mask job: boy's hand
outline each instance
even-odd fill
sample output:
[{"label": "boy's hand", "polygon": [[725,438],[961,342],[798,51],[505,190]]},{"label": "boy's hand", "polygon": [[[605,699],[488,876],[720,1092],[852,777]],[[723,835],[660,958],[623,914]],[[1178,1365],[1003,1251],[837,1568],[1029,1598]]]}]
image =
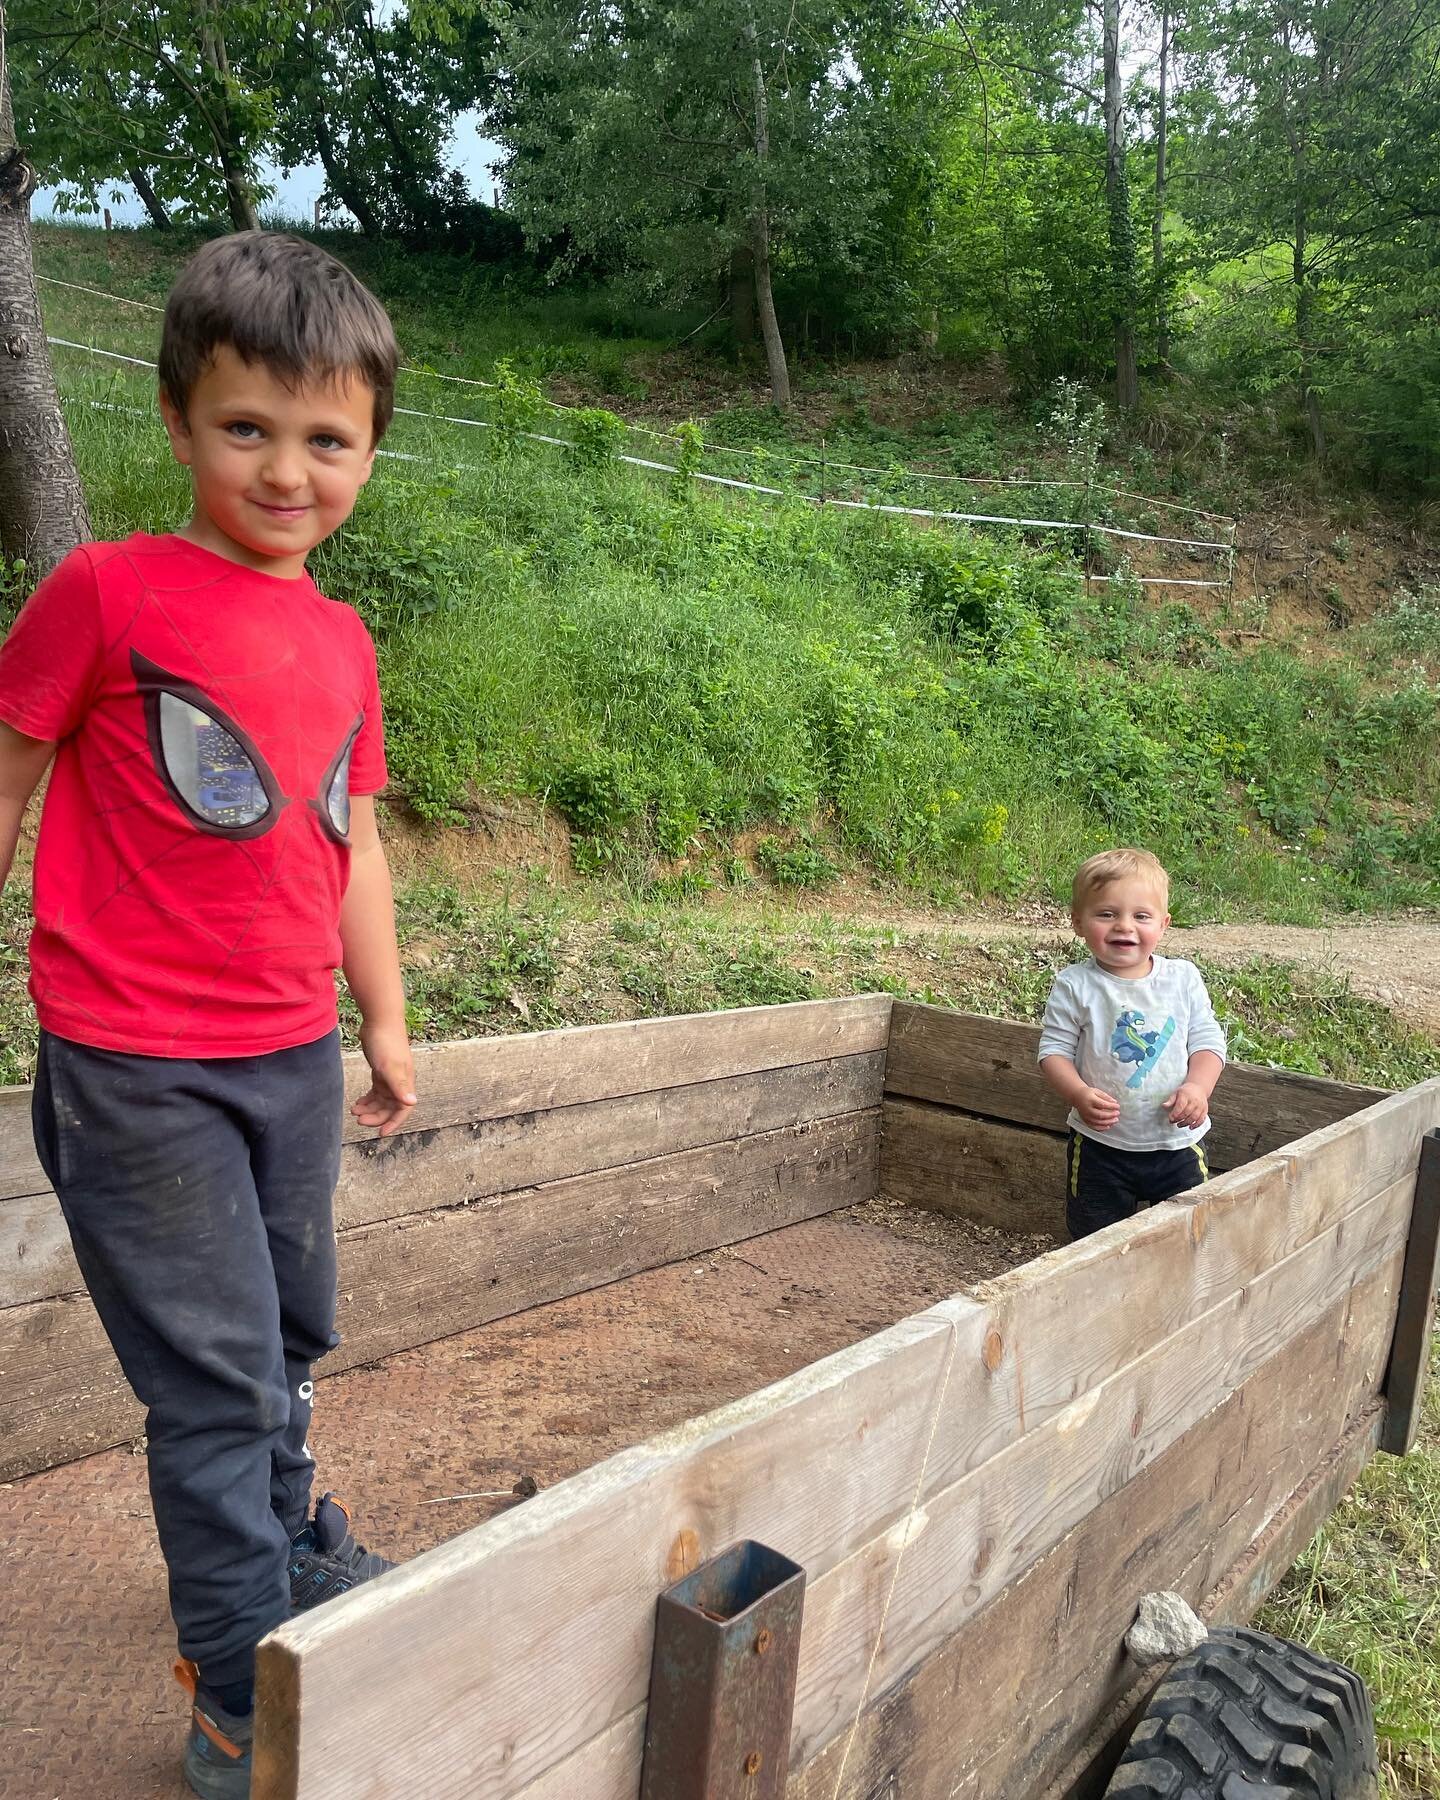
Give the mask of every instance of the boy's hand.
[{"label": "boy's hand", "polygon": [[1204,1123],[1208,1116],[1208,1095],[1198,1083],[1188,1081],[1183,1083],[1166,1104],[1166,1110],[1173,1124],[1183,1127],[1195,1127]]},{"label": "boy's hand", "polygon": [[1075,1109],[1084,1123],[1095,1130],[1105,1131],[1117,1124],[1120,1114],[1119,1101],[1112,1095],[1095,1087],[1086,1087],[1074,1100]]},{"label": "boy's hand", "polygon": [[378,1127],[380,1137],[393,1134],[401,1127],[417,1102],[412,1051],[404,1028],[364,1026],[360,1032],[362,1050],[372,1072],[372,1085],[353,1105],[352,1114],[362,1125]]}]

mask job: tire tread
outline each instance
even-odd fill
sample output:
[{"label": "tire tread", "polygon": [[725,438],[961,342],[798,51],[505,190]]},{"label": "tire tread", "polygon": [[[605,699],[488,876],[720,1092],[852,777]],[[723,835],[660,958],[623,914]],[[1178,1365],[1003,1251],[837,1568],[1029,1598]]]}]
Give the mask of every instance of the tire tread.
[{"label": "tire tread", "polygon": [[1157,1688],[1106,1793],[1106,1800],[1366,1800],[1377,1793],[1377,1761],[1373,1715],[1366,1685],[1356,1673],[1301,1646],[1241,1627],[1217,1627],[1197,1650],[1176,1662]]}]

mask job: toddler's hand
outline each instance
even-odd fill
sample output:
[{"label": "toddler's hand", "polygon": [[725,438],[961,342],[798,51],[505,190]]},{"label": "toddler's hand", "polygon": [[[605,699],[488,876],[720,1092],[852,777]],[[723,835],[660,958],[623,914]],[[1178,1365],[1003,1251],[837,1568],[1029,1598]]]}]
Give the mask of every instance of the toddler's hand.
[{"label": "toddler's hand", "polygon": [[405,1031],[362,1027],[361,1046],[372,1073],[371,1087],[353,1104],[352,1113],[363,1126],[376,1126],[381,1137],[390,1135],[400,1128],[417,1102],[412,1051]]},{"label": "toddler's hand", "polygon": [[1075,1100],[1075,1109],[1084,1123],[1095,1130],[1104,1131],[1114,1126],[1120,1115],[1119,1102],[1114,1096],[1100,1089],[1089,1087]]},{"label": "toddler's hand", "polygon": [[1183,1127],[1195,1127],[1204,1123],[1208,1116],[1208,1097],[1196,1083],[1186,1081],[1175,1093],[1166,1104],[1167,1112],[1173,1124]]}]

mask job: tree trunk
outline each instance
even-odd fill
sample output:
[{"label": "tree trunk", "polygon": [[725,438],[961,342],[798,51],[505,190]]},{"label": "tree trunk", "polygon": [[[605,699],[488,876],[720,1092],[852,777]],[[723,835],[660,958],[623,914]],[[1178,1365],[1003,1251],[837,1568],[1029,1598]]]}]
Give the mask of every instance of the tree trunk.
[{"label": "tree trunk", "polygon": [[773,405],[780,410],[788,409],[792,400],[786,355],[775,311],[771,279],[769,218],[763,171],[769,159],[768,98],[764,73],[758,51],[756,30],[752,19],[744,32],[752,52],[752,74],[754,101],[754,149],[761,173],[755,192],[750,225],[757,307],[767,359]]},{"label": "tree trunk", "polygon": [[1106,148],[1106,182],[1115,320],[1115,348],[1117,403],[1122,411],[1133,410],[1139,403],[1139,386],[1135,342],[1136,285],[1134,236],[1124,155],[1120,50],[1120,0],[1103,0],[1104,117]]},{"label": "tree trunk", "polygon": [[362,190],[350,177],[339,156],[326,111],[327,96],[321,76],[312,40],[306,35],[304,43],[310,65],[312,82],[311,103],[317,150],[331,189],[356,220],[367,239],[382,236],[379,221]]},{"label": "tree trunk", "polygon": [[127,159],[125,167],[128,180],[141,200],[154,227],[159,230],[170,230],[173,224],[167,210],[152,186],[144,169],[135,161]]},{"label": "tree trunk", "polygon": [[42,576],[91,533],[89,519],[54,381],[33,271],[29,205],[37,177],[16,143],[8,76],[4,61],[4,18],[0,11],[0,548],[7,562],[23,557],[29,575]]},{"label": "tree trunk", "polygon": [[732,251],[729,275],[729,291],[732,333],[736,345],[742,352],[754,345],[757,336],[755,266],[753,251],[749,243],[741,243]]},{"label": "tree trunk", "polygon": [[204,0],[201,29],[202,56],[216,81],[218,118],[209,122],[226,190],[227,203],[235,231],[254,231],[260,228],[252,190],[235,142],[228,96],[229,76],[228,57],[220,21],[218,0]]},{"label": "tree trunk", "polygon": [[[125,165],[127,177],[145,207],[153,226],[159,230],[170,230],[172,223],[168,211],[154,189],[138,156],[126,154]],[[101,79],[116,116],[124,117],[124,109],[109,74],[102,71]]]},{"label": "tree trunk", "polygon": [[363,24],[375,85],[373,96],[374,108],[392,152],[391,182],[410,216],[413,230],[424,231],[434,216],[433,196],[419,176],[410,145],[406,141],[389,103],[389,84],[379,46],[372,7],[367,3]]},{"label": "tree trunk", "polygon": [[1323,461],[1328,451],[1319,397],[1313,385],[1313,294],[1307,262],[1308,244],[1308,223],[1303,199],[1299,197],[1297,182],[1297,198],[1292,266],[1292,275],[1295,291],[1296,337],[1299,356],[1298,384],[1300,397],[1310,431],[1312,446],[1316,459]]},{"label": "tree trunk", "polygon": [[1165,290],[1163,226],[1166,190],[1168,74],[1171,22],[1169,0],[1164,0],[1162,7],[1156,152],[1155,209],[1152,233],[1153,269],[1156,297],[1157,361],[1162,372],[1168,372],[1170,352],[1168,298]]},{"label": "tree trunk", "polygon": [[772,405],[781,410],[789,409],[791,398],[787,360],[775,310],[772,292],[767,219],[763,212],[752,221],[757,305],[771,387]]}]

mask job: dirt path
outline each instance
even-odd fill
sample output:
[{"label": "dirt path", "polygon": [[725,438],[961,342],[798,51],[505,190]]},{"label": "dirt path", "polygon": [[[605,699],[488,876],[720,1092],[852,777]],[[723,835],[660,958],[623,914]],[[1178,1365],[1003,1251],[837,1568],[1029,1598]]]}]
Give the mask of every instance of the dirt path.
[{"label": "dirt path", "polygon": [[[1359,924],[1311,928],[1263,925],[1215,925],[1170,930],[1162,947],[1170,953],[1238,964],[1258,956],[1281,959],[1348,979],[1356,993],[1380,1002],[1424,1028],[1440,1036],[1440,924],[1411,922],[1400,924]],[[1068,921],[1042,925],[985,918],[953,922],[948,928],[954,936],[977,943],[1018,936],[1045,943],[1069,935]]]},{"label": "dirt path", "polygon": [[[1348,979],[1356,993],[1380,1002],[1440,1039],[1440,921],[1418,917],[1392,922],[1340,921],[1321,927],[1244,924],[1208,925],[1170,931],[1163,947],[1177,955],[1194,955],[1237,964],[1258,956],[1281,959]],[[747,891],[714,893],[706,904],[755,923],[772,922],[778,907],[791,919],[807,916],[942,941],[983,944],[1011,938],[1046,944],[1070,939],[1068,916],[1057,905],[1035,902],[983,909],[965,918],[947,909],[916,903],[914,895],[849,874],[830,887],[780,898],[763,882]],[[482,830],[427,833],[398,821],[389,828],[393,862],[402,880],[438,875],[464,888],[485,889],[499,882],[506,893],[517,873],[562,890],[579,888],[568,854],[568,831],[551,815],[532,815],[518,805]]]}]

